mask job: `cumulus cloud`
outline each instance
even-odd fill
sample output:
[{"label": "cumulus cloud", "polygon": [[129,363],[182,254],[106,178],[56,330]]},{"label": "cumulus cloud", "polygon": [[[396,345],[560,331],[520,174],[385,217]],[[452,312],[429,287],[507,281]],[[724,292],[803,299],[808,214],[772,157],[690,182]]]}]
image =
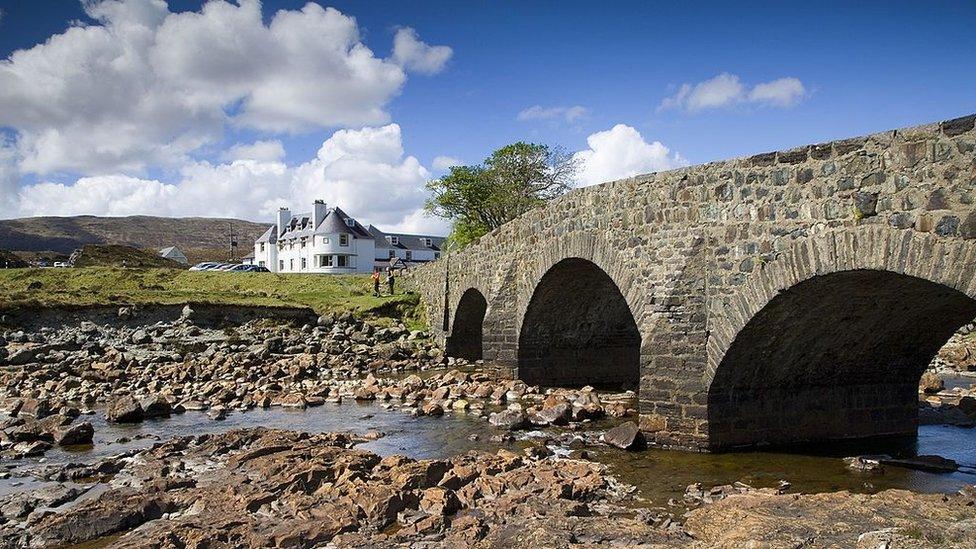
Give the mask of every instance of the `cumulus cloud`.
[{"label": "cumulus cloud", "polygon": [[95,24],[74,26],[31,48],[16,51],[0,63],[0,125],[15,129],[20,170],[41,174],[64,171],[87,174],[140,173],[152,167],[174,168],[189,162],[190,153],[219,141],[227,125],[280,133],[388,123],[387,103],[403,89],[407,71],[436,72],[450,56],[450,48],[424,45],[410,28],[397,33],[393,59],[378,58],[361,40],[356,20],[333,9],[309,2],[300,10],[280,10],[264,23],[259,0],[210,0],[197,12],[172,13],[164,0],[89,0],[83,6]]},{"label": "cumulus cloud", "polygon": [[406,27],[398,30],[394,38],[393,60],[409,70],[425,74],[434,74],[441,71],[453,54],[452,48],[445,46],[431,46],[421,41],[414,29]]},{"label": "cumulus cloud", "polygon": [[736,74],[722,73],[712,78],[695,84],[686,83],[681,85],[675,94],[664,99],[657,108],[658,112],[669,110],[680,110],[688,112],[697,112],[710,109],[722,108],[744,103],[769,106],[788,107],[796,104],[806,96],[806,90],[800,79],[788,77],[757,84],[751,88],[745,85]]},{"label": "cumulus cloud", "polygon": [[449,156],[438,156],[433,159],[432,166],[435,171],[440,172],[446,172],[453,166],[460,166],[465,165],[463,160]]},{"label": "cumulus cloud", "polygon": [[249,144],[237,144],[222,153],[221,158],[226,161],[245,160],[253,160],[271,162],[280,161],[284,159],[286,153],[281,142],[277,140],[262,140]]},{"label": "cumulus cloud", "polygon": [[368,127],[358,130],[340,130],[324,141],[315,158],[292,168],[274,159],[238,159],[225,163],[194,162],[183,167],[176,183],[118,175],[84,177],[71,185],[43,182],[23,187],[18,194],[16,207],[20,215],[113,215],[152,214],[166,216],[204,216],[270,220],[279,206],[289,206],[294,212],[309,209],[313,199],[321,198],[330,204],[339,206],[362,221],[397,229],[444,228],[434,220],[425,219],[421,210],[426,196],[424,185],[431,175],[414,156],[404,155],[400,126],[392,124],[380,127]]},{"label": "cumulus cloud", "polygon": [[588,148],[574,154],[574,159],[580,163],[580,171],[578,175],[578,183],[582,186],[597,184],[651,172],[663,171],[687,165],[687,161],[658,141],[646,142],[643,137],[635,128],[622,124],[617,124],[611,129],[591,134],[587,139]]},{"label": "cumulus cloud", "polygon": [[516,118],[519,121],[552,120],[563,120],[570,123],[586,116],[589,112],[587,108],[578,105],[569,107],[544,107],[540,105],[534,105],[519,112]]},{"label": "cumulus cloud", "polygon": [[750,91],[749,96],[750,101],[783,107],[791,106],[799,102],[806,94],[805,87],[799,79],[790,77],[775,80],[770,82],[758,84]]}]

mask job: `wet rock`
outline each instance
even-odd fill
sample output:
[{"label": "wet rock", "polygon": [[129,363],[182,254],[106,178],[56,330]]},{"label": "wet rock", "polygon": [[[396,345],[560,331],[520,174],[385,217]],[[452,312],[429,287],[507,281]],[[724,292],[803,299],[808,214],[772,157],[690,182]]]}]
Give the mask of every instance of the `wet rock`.
[{"label": "wet rock", "polygon": [[228,417],[228,410],[223,406],[214,406],[209,409],[207,413],[208,417],[213,420],[219,421],[224,420]]},{"label": "wet rock", "polygon": [[562,401],[551,406],[543,408],[538,414],[541,418],[549,424],[556,425],[567,425],[572,416],[572,406],[568,403]]},{"label": "wet rock", "polygon": [[90,422],[85,421],[69,425],[57,431],[54,438],[56,443],[61,446],[82,445],[92,444],[93,439],[94,429]]},{"label": "wet rock", "polygon": [[41,419],[51,414],[51,408],[50,403],[47,399],[27,398],[22,401],[17,413],[17,417],[26,417],[38,419]]},{"label": "wet rock", "polygon": [[139,422],[144,419],[144,412],[140,403],[130,396],[124,396],[113,401],[109,406],[106,412],[106,420],[115,423],[130,423]]},{"label": "wet rock", "polygon": [[421,410],[422,415],[435,417],[439,417],[444,415],[444,408],[439,403],[435,402],[430,402],[423,406]]},{"label": "wet rock", "polygon": [[881,462],[882,456],[853,456],[844,458],[845,465],[850,470],[859,473],[883,473],[884,468]]},{"label": "wet rock", "polygon": [[603,435],[602,439],[606,444],[627,450],[637,450],[643,448],[646,444],[646,440],[636,423],[628,421],[609,430]]},{"label": "wet rock", "polygon": [[958,464],[954,460],[935,455],[922,455],[911,458],[885,458],[880,460],[881,464],[918,470],[929,472],[938,473],[955,472],[958,468]]},{"label": "wet rock", "polygon": [[938,393],[944,389],[944,382],[940,376],[936,373],[931,371],[925,371],[920,380],[919,386],[921,391],[928,394]]},{"label": "wet rock", "polygon": [[525,428],[529,426],[528,418],[523,410],[510,408],[500,412],[492,413],[489,417],[489,423],[493,426],[508,430],[517,430]]},{"label": "wet rock", "polygon": [[172,412],[172,407],[167,399],[161,395],[156,395],[147,398],[141,401],[140,405],[143,410],[143,414],[144,418],[148,418],[169,417]]}]

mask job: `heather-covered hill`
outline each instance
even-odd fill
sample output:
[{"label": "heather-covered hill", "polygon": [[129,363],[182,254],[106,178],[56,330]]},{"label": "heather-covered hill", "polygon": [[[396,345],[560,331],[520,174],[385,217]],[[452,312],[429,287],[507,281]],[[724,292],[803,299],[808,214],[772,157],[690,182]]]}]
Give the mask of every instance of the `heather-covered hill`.
[{"label": "heather-covered hill", "polygon": [[0,249],[22,252],[27,251],[52,251],[67,254],[87,244],[120,245],[146,249],[158,249],[169,246],[178,246],[190,257],[195,250],[228,250],[231,234],[235,235],[239,245],[239,255],[247,255],[255,239],[272,224],[224,218],[175,218],[144,216],[114,217],[84,216],[68,217],[40,217],[0,220]]}]

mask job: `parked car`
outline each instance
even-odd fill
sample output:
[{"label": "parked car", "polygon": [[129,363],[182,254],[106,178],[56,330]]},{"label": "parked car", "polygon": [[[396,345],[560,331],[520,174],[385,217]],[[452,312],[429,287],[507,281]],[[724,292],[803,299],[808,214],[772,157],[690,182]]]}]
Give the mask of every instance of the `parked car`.
[{"label": "parked car", "polygon": [[189,268],[190,271],[203,271],[208,270],[215,266],[220,264],[213,262],[203,262],[195,265]]},{"label": "parked car", "polygon": [[267,268],[263,266],[256,265],[252,265],[252,272],[270,273],[271,271]]},{"label": "parked car", "polygon": [[225,269],[229,272],[250,272],[252,269],[252,265],[237,264],[230,267],[231,268]]},{"label": "parked car", "polygon": [[66,262],[55,262],[53,265],[54,268],[66,268],[70,265]]}]

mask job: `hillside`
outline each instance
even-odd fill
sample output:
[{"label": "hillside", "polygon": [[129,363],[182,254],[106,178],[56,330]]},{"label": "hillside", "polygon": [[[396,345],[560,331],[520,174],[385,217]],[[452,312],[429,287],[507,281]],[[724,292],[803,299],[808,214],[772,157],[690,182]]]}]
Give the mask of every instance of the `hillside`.
[{"label": "hillside", "polygon": [[181,269],[185,267],[179,263],[159,256],[149,251],[120,245],[85,245],[80,250],[74,260],[74,267],[119,266],[125,265],[130,268],[170,268]]},{"label": "hillside", "polygon": [[169,246],[179,246],[191,260],[200,258],[227,259],[231,230],[236,236],[239,244],[238,257],[248,254],[252,248],[253,240],[266,230],[270,223],[258,223],[236,219],[216,218],[173,218],[142,216],[116,217],[76,216],[72,217],[40,217],[0,220],[0,248],[16,252],[37,251],[50,251],[68,254],[86,244],[112,244],[148,249],[158,249]]}]

